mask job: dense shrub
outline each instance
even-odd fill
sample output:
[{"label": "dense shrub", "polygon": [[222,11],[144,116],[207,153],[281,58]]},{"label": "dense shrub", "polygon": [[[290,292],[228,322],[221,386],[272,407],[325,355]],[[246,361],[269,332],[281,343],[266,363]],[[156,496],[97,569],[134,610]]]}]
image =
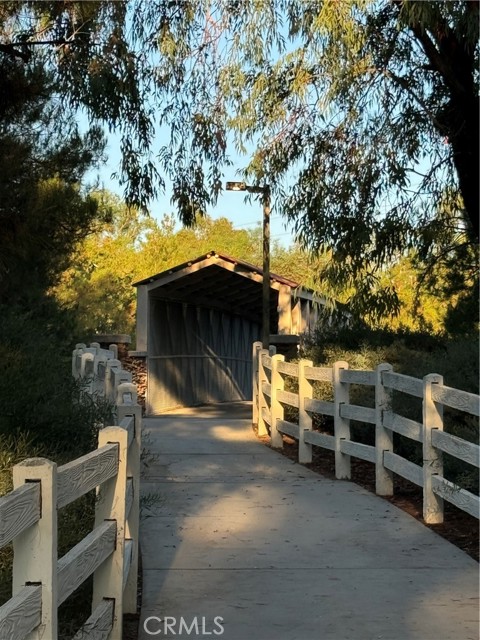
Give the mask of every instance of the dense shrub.
[{"label": "dense shrub", "polygon": [[[315,366],[330,366],[336,361],[343,360],[348,362],[350,369],[373,369],[382,362],[391,363],[395,372],[420,378],[430,373],[437,373],[443,376],[446,385],[478,394],[479,381],[478,340],[476,336],[458,338],[454,340],[421,333],[378,331],[362,327],[337,329],[328,327],[320,329],[310,342],[304,345],[301,357],[313,360]],[[444,414],[444,430],[472,442],[479,442],[479,418],[446,408]],[[478,470],[446,454],[444,458],[445,476],[468,490],[478,493]],[[399,414],[416,421],[422,422],[422,400],[394,391],[392,401],[392,409]],[[394,433],[394,451],[418,464],[422,464],[422,449],[420,444]],[[374,407],[374,389],[351,384],[350,403]],[[352,440],[374,445],[374,429],[372,425],[351,421]],[[327,400],[333,400],[332,385],[324,383],[315,383],[315,396]],[[322,431],[333,433],[333,422],[331,418],[321,416],[315,419],[314,426]]]},{"label": "dense shrub", "polygon": [[[12,489],[12,466],[29,457],[46,457],[61,465],[86,453],[95,448],[99,425],[111,418],[111,407],[103,401],[89,398],[80,384],[73,379],[71,373],[71,352],[77,338],[75,324],[69,313],[62,311],[51,299],[40,297],[31,299],[29,304],[0,305],[0,361],[2,365],[0,392],[0,496]],[[59,558],[83,538],[93,527],[95,497],[92,492],[59,511]],[[71,637],[71,631],[79,627],[88,616],[91,594],[91,581],[82,586],[59,610],[60,637]],[[0,550],[0,605],[11,596],[12,547],[8,546]]]},{"label": "dense shrub", "polygon": [[21,438],[27,439],[35,449],[36,454],[62,462],[86,452],[95,446],[96,425],[108,415],[109,407],[99,402],[81,402],[84,395],[81,385],[71,377],[71,353],[74,343],[73,330],[74,326],[69,314],[58,309],[53,302],[46,299],[35,304],[32,308],[0,306],[0,359],[4,373],[0,387],[0,434],[12,443]]}]

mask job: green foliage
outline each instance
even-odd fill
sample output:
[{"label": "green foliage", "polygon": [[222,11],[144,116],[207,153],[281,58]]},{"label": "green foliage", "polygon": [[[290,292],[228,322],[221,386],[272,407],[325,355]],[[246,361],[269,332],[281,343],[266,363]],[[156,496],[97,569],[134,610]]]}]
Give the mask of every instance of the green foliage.
[{"label": "green foliage", "polygon": [[[373,321],[400,308],[396,287],[382,280],[382,270],[413,247],[425,261],[425,253],[448,254],[450,266],[458,264],[462,247],[478,235],[478,3],[461,0],[446,2],[335,0],[262,0],[246,3],[202,0],[179,3],[164,0],[84,3],[82,2],[4,3],[0,16],[0,57],[10,69],[4,85],[16,88],[4,111],[11,113],[23,94],[28,103],[36,71],[44,74],[61,97],[63,112],[70,113],[81,107],[95,124],[98,120],[120,134],[122,157],[119,173],[129,201],[145,206],[162,186],[164,174],[173,181],[173,198],[183,222],[191,224],[222,189],[222,167],[229,166],[229,141],[240,153],[255,150],[244,166],[244,176],[256,184],[269,183],[277,210],[294,221],[300,242],[328,258],[318,273],[317,282],[350,291],[351,309],[369,313]],[[444,244],[442,215],[445,204],[455,222],[456,233]],[[159,151],[153,145],[157,123],[170,132]],[[467,299],[473,285],[468,277],[461,283]],[[32,79],[26,86],[21,74]]]},{"label": "green foliage", "polygon": [[[349,369],[373,369],[382,362],[390,362],[395,372],[419,378],[431,373],[437,373],[443,376],[446,385],[473,393],[479,394],[479,337],[450,340],[427,333],[385,330],[374,330],[363,327],[336,329],[322,327],[301,356],[313,360],[316,366],[330,366],[336,361],[343,360],[349,363]],[[444,417],[444,427],[446,431],[472,442],[478,442],[479,428],[478,417],[445,408]],[[444,455],[445,476],[468,490],[478,493],[478,471],[450,456]],[[401,415],[422,423],[422,400],[399,392],[393,392],[392,409]],[[394,433],[394,451],[419,465],[422,460],[421,445]],[[358,385],[351,385],[351,403],[363,406],[373,406],[374,399],[372,389]],[[354,440],[374,444],[374,433],[371,425],[352,422],[352,435]],[[331,386],[323,383],[316,387],[317,398],[333,400]],[[331,432],[333,426],[331,420],[321,419],[315,425],[321,430]]]},{"label": "green foliage", "polygon": [[[255,264],[262,264],[262,248],[261,233],[257,230],[234,229],[231,222],[224,218],[214,220],[206,216],[197,218],[195,227],[177,229],[173,217],[166,216],[158,222],[151,218],[144,218],[137,209],[129,207],[118,198],[106,191],[95,195],[101,217],[109,217],[111,222],[98,226],[96,231],[77,245],[70,267],[64,271],[59,283],[50,290],[59,303],[74,312],[77,319],[78,336],[87,339],[96,333],[109,332],[135,334],[136,291],[132,283],[211,251],[215,250]],[[307,285],[312,283],[313,262],[298,246],[288,250],[274,242],[272,246],[272,271]]]},{"label": "green foliage", "polygon": [[0,144],[2,148],[0,159],[0,222],[2,229],[0,240],[0,301],[21,299],[33,291],[46,290],[67,266],[69,255],[76,243],[88,233],[97,214],[97,204],[80,187],[79,182],[87,170],[101,154],[104,142],[100,130],[96,127],[81,137],[71,114],[63,113],[54,95],[50,76],[36,67],[24,69],[4,58],[0,53],[0,67],[5,73],[0,82],[11,86],[12,93],[6,95],[0,105]]},{"label": "green foliage", "polygon": [[445,384],[474,393],[478,393],[479,366],[478,361],[478,337],[451,340],[427,333],[387,329],[377,330],[360,326],[342,328],[320,327],[307,351],[316,362],[330,364],[336,360],[347,360],[352,368],[373,368],[382,362],[389,362],[396,372],[420,378],[429,373],[438,373],[444,376]]},{"label": "green foliage", "polygon": [[38,455],[65,461],[81,452],[85,453],[95,446],[96,424],[103,421],[109,414],[110,408],[99,403],[80,402],[84,395],[81,386],[71,377],[71,349],[74,341],[70,331],[75,324],[66,312],[59,311],[53,301],[37,301],[31,311],[17,306],[0,306],[0,359],[4,373],[0,397],[2,409],[0,417],[0,434],[4,439],[5,448],[15,455],[15,450],[25,451],[27,442]]},{"label": "green foliage", "polygon": [[[2,377],[0,398],[0,496],[12,490],[12,465],[31,457],[45,457],[63,464],[84,454],[95,448],[99,423],[111,419],[111,406],[101,401],[89,401],[82,388],[71,376],[71,352],[74,339],[75,320],[66,312],[60,310],[54,300],[44,297],[42,292],[29,293],[28,306],[17,304],[0,304],[0,358]],[[62,510],[59,517],[59,554],[63,554],[92,529],[94,496],[88,495]],[[78,617],[82,602],[87,603],[83,608],[84,613],[88,611],[87,597],[92,585],[87,585],[62,607],[61,629],[65,630],[73,619],[77,628],[82,622]],[[13,555],[11,545],[0,550],[0,605],[11,597],[11,571]]]}]

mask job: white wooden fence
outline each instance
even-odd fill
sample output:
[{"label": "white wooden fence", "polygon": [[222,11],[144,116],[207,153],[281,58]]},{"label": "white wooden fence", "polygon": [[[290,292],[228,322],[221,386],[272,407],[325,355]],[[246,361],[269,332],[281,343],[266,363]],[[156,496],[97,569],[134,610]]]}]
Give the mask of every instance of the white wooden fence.
[{"label": "white wooden fence", "polygon": [[[59,467],[54,462],[41,458],[28,459],[13,467],[14,490],[0,499],[0,548],[13,541],[14,554],[12,598],[0,608],[0,640],[56,640],[58,636],[57,623],[57,609],[93,572],[93,591],[92,614],[75,636],[74,640],[90,638],[97,640],[122,640],[122,617],[124,613],[136,613],[137,598],[140,460],[142,415],[130,374],[121,369],[115,346],[105,351],[95,342],[88,348],[83,344],[77,345],[72,357],[72,372],[75,377],[86,376],[90,392],[104,395],[116,405],[116,426],[109,426],[100,430],[97,450]],[[57,511],[93,489],[97,490],[94,530],[59,560],[57,550]]]},{"label": "white wooden fence", "polygon": [[[423,488],[423,516],[426,523],[443,523],[443,499],[479,519],[480,501],[478,496],[443,478],[443,452],[479,468],[480,449],[478,445],[443,431],[443,406],[449,407],[478,417],[480,400],[478,395],[455,389],[444,385],[442,375],[430,374],[420,379],[393,372],[391,364],[380,364],[374,371],[350,370],[347,362],[337,362],[331,367],[314,367],[312,361],[302,360],[297,363],[286,362],[283,356],[262,349],[258,341],[253,348],[253,422],[258,425],[259,436],[270,433],[272,447],[283,447],[283,433],[299,441],[299,463],[312,462],[312,446],[335,451],[335,472],[338,479],[349,479],[351,475],[350,456],[374,463],[376,472],[376,493],[384,496],[393,494],[393,472]],[[423,418],[421,423],[393,412],[391,408],[392,394],[395,390],[423,400]],[[423,448],[423,466],[416,465],[393,451],[393,432],[421,443]],[[375,446],[352,441],[350,435],[350,420],[373,424],[375,428]],[[350,404],[350,388],[351,384],[375,387],[375,404],[373,408]],[[323,433],[312,429],[312,418],[315,413],[333,417],[334,435]],[[315,380],[333,385],[333,402],[314,397],[313,390]],[[298,408],[298,425],[284,419],[284,406]],[[285,377],[290,377],[298,380],[298,393],[285,391]]]}]

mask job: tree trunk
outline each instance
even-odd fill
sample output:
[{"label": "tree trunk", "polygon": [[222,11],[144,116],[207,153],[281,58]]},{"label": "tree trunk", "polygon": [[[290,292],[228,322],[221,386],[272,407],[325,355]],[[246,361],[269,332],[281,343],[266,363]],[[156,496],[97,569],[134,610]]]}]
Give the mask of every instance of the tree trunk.
[{"label": "tree trunk", "polygon": [[477,241],[479,237],[479,104],[478,97],[472,96],[472,100],[459,102],[458,99],[452,99],[450,105],[450,114],[451,123],[449,135],[449,140],[453,153],[453,161],[457,172],[460,190],[462,195],[468,219],[471,224],[472,231]]}]

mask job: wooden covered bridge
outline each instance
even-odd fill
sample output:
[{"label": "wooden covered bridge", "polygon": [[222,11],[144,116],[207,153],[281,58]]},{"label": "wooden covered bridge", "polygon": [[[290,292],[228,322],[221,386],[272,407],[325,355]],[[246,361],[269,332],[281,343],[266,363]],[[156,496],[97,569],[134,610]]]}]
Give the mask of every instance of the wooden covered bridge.
[{"label": "wooden covered bridge", "polygon": [[[157,415],[167,409],[182,406],[192,406],[214,402],[251,400],[252,386],[252,345],[261,335],[263,269],[249,263],[215,251],[206,254],[135,283],[137,290],[137,354],[146,357],[148,374],[147,415]],[[323,300],[315,296],[314,292],[291,280],[275,274],[270,275],[270,342],[280,351],[298,344],[300,334],[311,332],[315,326]]]}]

